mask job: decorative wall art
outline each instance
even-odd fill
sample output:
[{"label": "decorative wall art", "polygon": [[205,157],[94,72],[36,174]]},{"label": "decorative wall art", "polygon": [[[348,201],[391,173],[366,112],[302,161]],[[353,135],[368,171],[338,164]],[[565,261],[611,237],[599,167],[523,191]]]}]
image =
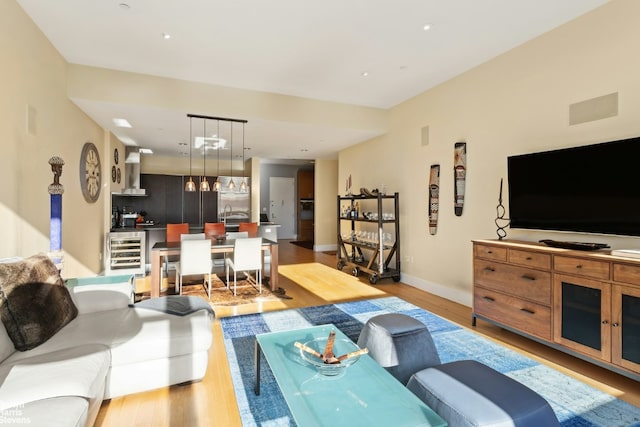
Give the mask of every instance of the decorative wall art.
[{"label": "decorative wall art", "polygon": [[428,197],[429,213],[428,212],[429,220],[429,231],[431,235],[435,235],[437,233],[437,229],[439,205],[439,190],[440,168],[440,164],[435,164],[430,166],[429,191]]},{"label": "decorative wall art", "polygon": [[53,173],[53,182],[48,187],[48,191],[50,195],[50,247],[49,256],[60,272],[63,265],[62,236],[62,196],[64,192],[64,187],[60,182],[64,161],[61,157],[54,156],[49,159],[48,163],[51,165],[51,169]]},{"label": "decorative wall art", "polygon": [[497,228],[496,232],[500,241],[508,235],[505,229],[509,224],[510,221],[509,218],[505,218],[506,210],[502,203],[502,198],[503,180],[501,177],[500,184],[500,188],[498,202],[499,202],[496,208],[497,215],[495,221],[494,221]]},{"label": "decorative wall art", "polygon": [[465,191],[466,175],[466,170],[467,166],[466,161],[466,142],[457,142],[454,146],[454,212],[456,216],[461,216],[463,211]]}]

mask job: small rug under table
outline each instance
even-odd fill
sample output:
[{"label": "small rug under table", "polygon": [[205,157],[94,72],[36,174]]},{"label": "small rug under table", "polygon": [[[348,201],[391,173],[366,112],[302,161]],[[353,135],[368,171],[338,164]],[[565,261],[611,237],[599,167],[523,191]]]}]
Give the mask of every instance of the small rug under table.
[{"label": "small rug under table", "polygon": [[475,359],[519,381],[543,396],[551,405],[563,427],[617,427],[640,426],[640,409],[523,355],[396,297],[360,301],[230,317],[220,318],[228,360],[243,425],[248,426],[295,426],[294,422],[277,384],[266,363],[261,364],[261,394],[257,397],[254,392],[254,336],[261,333],[302,328],[320,324],[332,323],[355,342],[363,326],[369,318],[379,314],[397,312],[411,316],[421,321],[430,329],[442,363],[456,360]]}]

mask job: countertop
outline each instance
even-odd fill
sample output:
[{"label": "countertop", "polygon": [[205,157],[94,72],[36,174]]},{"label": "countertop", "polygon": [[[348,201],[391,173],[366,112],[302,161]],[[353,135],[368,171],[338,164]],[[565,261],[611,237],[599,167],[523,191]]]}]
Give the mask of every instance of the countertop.
[{"label": "countertop", "polygon": [[[156,224],[152,225],[138,225],[135,227],[129,227],[121,228],[119,227],[110,229],[110,232],[128,232],[151,231],[166,231],[166,224]],[[237,231],[240,223],[230,223],[225,226],[225,229],[229,231]],[[203,232],[203,226],[192,225],[190,227],[190,231]],[[270,222],[268,223],[260,223],[260,226],[280,227],[280,224],[275,224]]]}]

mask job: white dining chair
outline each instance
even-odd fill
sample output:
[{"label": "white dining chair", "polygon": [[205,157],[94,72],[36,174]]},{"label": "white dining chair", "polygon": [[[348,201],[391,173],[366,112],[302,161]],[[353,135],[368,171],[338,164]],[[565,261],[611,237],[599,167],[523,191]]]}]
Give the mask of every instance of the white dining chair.
[{"label": "white dining chair", "polygon": [[[205,233],[184,233],[180,235],[180,241],[189,240],[200,240],[205,239]],[[180,257],[178,256],[173,260],[166,260],[165,262],[166,268],[165,266],[167,276],[168,278],[168,271],[172,269],[176,271],[176,276],[177,278],[177,269],[180,261]],[[176,277],[176,292],[178,290],[177,287],[178,286],[177,281]],[[161,281],[163,277],[161,274]]]},{"label": "white dining chair", "polygon": [[[249,238],[247,230],[242,232],[227,232],[225,236],[226,239],[231,240],[242,238]],[[225,252],[223,255],[223,259],[214,259],[214,268],[218,269],[219,267],[226,268],[227,253]]]},{"label": "white dining chair", "polygon": [[229,270],[233,268],[233,281],[234,287],[233,292],[235,297],[237,286],[237,272],[243,272],[246,276],[249,283],[253,280],[248,272],[255,271],[255,281],[258,285],[259,293],[262,293],[262,238],[236,238],[234,245],[234,251],[232,256],[226,258],[226,276],[227,286],[229,286]]},{"label": "white dining chair", "polygon": [[178,293],[182,295],[183,280],[184,276],[197,275],[203,275],[206,286],[208,297],[211,298],[212,276],[212,272],[213,264],[211,258],[211,241],[205,238],[203,233],[201,239],[188,238],[181,241],[181,245],[180,260],[176,268],[176,281]]},{"label": "white dining chair", "polygon": [[236,232],[227,232],[226,235],[226,239],[231,239],[248,238],[248,232],[246,231],[238,232],[240,231]]}]

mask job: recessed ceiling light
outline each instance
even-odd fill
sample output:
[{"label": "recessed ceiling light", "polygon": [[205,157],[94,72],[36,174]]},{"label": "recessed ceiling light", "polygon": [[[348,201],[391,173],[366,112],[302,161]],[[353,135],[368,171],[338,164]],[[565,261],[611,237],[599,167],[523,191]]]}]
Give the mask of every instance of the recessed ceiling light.
[{"label": "recessed ceiling light", "polygon": [[130,128],[132,127],[130,123],[125,119],[119,118],[115,118],[114,117],[113,122],[115,125],[115,126],[123,128]]},{"label": "recessed ceiling light", "polygon": [[369,76],[369,72],[365,71],[366,72],[362,72],[361,75],[361,76],[365,77]]},{"label": "recessed ceiling light", "polygon": [[130,5],[125,3],[121,3],[120,2],[119,7],[124,10],[128,10],[130,9]]},{"label": "recessed ceiling light", "polygon": [[304,148],[300,149],[301,152],[308,152],[308,149]]},{"label": "recessed ceiling light", "polygon": [[170,39],[171,37],[171,35],[167,33],[163,33],[162,35],[164,39]]},{"label": "recessed ceiling light", "polygon": [[428,31],[432,28],[432,24],[428,23],[426,24],[424,24],[423,29],[424,31]]},{"label": "recessed ceiling light", "polygon": [[181,146],[185,146],[188,144],[185,142],[179,142],[178,145]]}]

